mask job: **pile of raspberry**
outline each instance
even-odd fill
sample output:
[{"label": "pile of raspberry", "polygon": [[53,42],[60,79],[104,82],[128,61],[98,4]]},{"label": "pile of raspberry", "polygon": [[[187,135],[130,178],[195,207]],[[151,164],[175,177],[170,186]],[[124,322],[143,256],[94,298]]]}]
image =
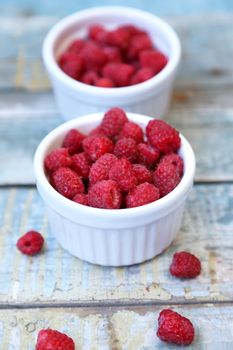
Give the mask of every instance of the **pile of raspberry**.
[{"label": "pile of raspberry", "polygon": [[111,209],[130,208],[141,206],[155,201],[171,192],[179,183],[183,174],[183,160],[177,153],[181,145],[181,141],[178,131],[162,120],[150,120],[146,127],[145,134],[139,125],[129,120],[125,112],[119,108],[112,108],[105,113],[100,124],[87,135],[82,134],[79,130],[73,129],[66,134],[61,147],[53,150],[45,157],[45,169],[51,184],[60,194],[80,204],[97,208]]},{"label": "pile of raspberry", "polygon": [[167,65],[167,58],[158,48],[154,47],[153,43],[148,33],[138,27],[131,25],[124,25],[112,30],[108,30],[100,25],[94,25],[89,28],[88,34],[86,39],[77,39],[71,43],[67,49],[61,56],[58,62],[61,69],[70,77],[83,83],[95,86],[108,88],[129,86],[144,82],[159,73]]}]

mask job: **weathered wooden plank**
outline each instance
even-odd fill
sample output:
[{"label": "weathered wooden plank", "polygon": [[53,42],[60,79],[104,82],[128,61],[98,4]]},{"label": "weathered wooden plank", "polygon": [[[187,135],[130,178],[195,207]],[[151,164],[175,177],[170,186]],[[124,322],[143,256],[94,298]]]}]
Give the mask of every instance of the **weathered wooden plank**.
[{"label": "weathered wooden plank", "polygon": [[[0,254],[1,258],[0,267],[0,304],[29,304],[33,303],[44,304],[79,304],[104,302],[112,304],[120,301],[124,303],[147,302],[151,301],[172,303],[177,302],[187,303],[192,302],[217,300],[221,301],[233,300],[233,272],[231,252],[233,247],[232,231],[233,227],[233,185],[199,185],[194,188],[188,201],[181,230],[172,246],[162,255],[146,263],[126,268],[107,268],[95,266],[78,260],[59,247],[49,232],[47,218],[44,207],[35,189],[0,189]],[[179,250],[190,250],[201,258],[203,271],[197,279],[180,281],[170,276],[168,269],[173,253]],[[19,235],[31,228],[41,231],[45,235],[46,241],[46,247],[42,254],[31,258],[23,255],[17,251],[15,244]]]}]

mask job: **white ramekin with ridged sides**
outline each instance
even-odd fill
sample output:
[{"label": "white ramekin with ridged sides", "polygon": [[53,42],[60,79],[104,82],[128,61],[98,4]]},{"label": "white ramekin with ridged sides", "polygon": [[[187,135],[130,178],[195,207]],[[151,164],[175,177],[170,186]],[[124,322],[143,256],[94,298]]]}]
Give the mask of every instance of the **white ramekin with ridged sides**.
[{"label": "white ramekin with ridged sides", "polygon": [[[119,266],[136,264],[150,259],[164,251],[174,239],[180,227],[185,200],[193,184],[195,169],[195,159],[193,151],[187,140],[181,135],[182,144],[179,153],[184,161],[184,174],[180,183],[172,192],[155,202],[136,208],[114,210],[93,208],[76,203],[62,196],[51,186],[45,174],[44,163],[45,156],[52,150],[61,145],[65,135],[70,129],[75,128],[84,133],[88,132],[99,124],[103,117],[103,113],[98,113],[81,117],[65,123],[50,132],[42,141],[38,147],[34,159],[34,168],[38,190],[48,209],[50,227],[53,234],[62,247],[69,251],[73,255],[91,263],[108,266]],[[127,113],[128,119],[137,123],[144,129],[151,118],[142,115]]]},{"label": "white ramekin with ridged sides", "polygon": [[[116,106],[122,107],[125,111],[141,113],[159,118],[163,117],[169,106],[172,89],[175,76],[180,59],[181,51],[179,38],[172,28],[166,22],[152,14],[137,9],[125,7],[110,7],[100,7],[84,10],[71,15],[58,22],[49,32],[44,40],[43,51],[43,59],[50,77],[58,107],[63,117],[68,120],[86,114],[100,112]],[[149,33],[154,43],[168,58],[168,63],[162,71],[154,77],[142,83],[128,87],[114,88],[108,88],[96,87],[84,84],[71,78],[62,71],[58,65],[57,61],[61,54],[75,38],[82,38],[86,36],[88,28],[93,24],[101,24],[109,28],[113,28],[125,24],[132,24],[140,27]]]}]

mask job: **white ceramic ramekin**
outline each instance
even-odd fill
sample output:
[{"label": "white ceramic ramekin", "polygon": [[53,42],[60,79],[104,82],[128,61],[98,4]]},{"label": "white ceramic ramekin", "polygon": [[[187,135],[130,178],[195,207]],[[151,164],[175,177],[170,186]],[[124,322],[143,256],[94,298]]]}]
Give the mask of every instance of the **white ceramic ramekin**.
[{"label": "white ceramic ramekin", "polygon": [[[175,75],[180,58],[181,51],[179,39],[173,29],[165,22],[152,14],[137,9],[124,7],[98,7],[78,12],[65,18],[56,24],[46,36],[43,47],[43,59],[51,80],[55,95],[56,101],[61,113],[65,119],[72,119],[85,114],[100,112],[116,106],[121,107],[127,111],[140,113],[159,118],[165,114],[168,108]],[[165,68],[156,76],[143,83],[128,87],[116,88],[103,88],[86,85],[71,78],[60,69],[57,63],[57,59],[74,38],[81,37],[85,37],[88,27],[94,23],[99,23],[109,28],[115,27],[124,24],[134,24],[142,28],[148,32],[157,47],[168,56],[169,61]]]},{"label": "white ceramic ramekin", "polygon": [[[191,147],[187,140],[182,136],[182,143],[180,154],[184,161],[184,174],[180,183],[171,193],[155,202],[136,208],[114,210],[100,209],[84,206],[67,199],[61,195],[49,184],[44,171],[44,157],[53,149],[60,146],[66,132],[72,128],[76,128],[86,134],[102,120],[103,114],[99,113],[78,118],[63,124],[52,131],[43,139],[37,149],[34,160],[34,166],[38,190],[48,209],[51,231],[61,245],[72,254],[83,260],[100,265],[115,266],[129,265],[142,262],[152,258],[167,248],[175,237],[180,227],[185,200],[192,186],[195,169],[195,158]],[[128,118],[145,128],[150,118],[143,115],[128,113]]]}]

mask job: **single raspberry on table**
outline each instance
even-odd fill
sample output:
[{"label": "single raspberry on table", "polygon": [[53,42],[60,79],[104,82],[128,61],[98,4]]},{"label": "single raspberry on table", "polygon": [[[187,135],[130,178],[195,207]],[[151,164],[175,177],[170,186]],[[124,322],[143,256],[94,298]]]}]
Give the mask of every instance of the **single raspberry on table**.
[{"label": "single raspberry on table", "polygon": [[179,183],[181,179],[181,176],[180,176],[178,167],[172,164],[165,164],[159,163],[153,175],[154,185],[159,188],[161,197],[163,197],[172,191]]},{"label": "single raspberry on table", "polygon": [[116,181],[119,186],[121,191],[126,192],[130,191],[133,188],[137,185],[137,178],[134,172],[133,167],[133,166],[129,160],[125,158],[121,158],[116,161],[112,166],[109,172],[109,179]]},{"label": "single raspberry on table", "polygon": [[188,345],[192,343],[194,339],[195,333],[194,327],[190,320],[176,312],[169,309],[165,309],[160,312],[158,320],[158,328],[157,335],[161,340],[166,342],[171,343],[178,345]]},{"label": "single raspberry on table", "polygon": [[98,24],[93,24],[89,29],[88,35],[90,39],[95,41],[99,43],[100,44],[105,44],[106,41],[107,31],[103,26]]},{"label": "single raspberry on table", "polygon": [[164,166],[171,164],[172,164],[178,168],[178,171],[181,177],[183,175],[183,171],[184,167],[183,160],[178,154],[173,153],[171,154],[165,155],[161,158],[160,163],[161,164]]},{"label": "single raspberry on table", "polygon": [[133,139],[138,143],[143,142],[143,131],[141,127],[137,124],[133,122],[126,122],[123,127],[120,133],[119,137],[122,138],[126,137],[127,138],[129,137]]},{"label": "single raspberry on table", "polygon": [[165,55],[161,52],[159,50],[151,49],[152,50],[147,50],[140,52],[139,56],[139,60],[141,65],[141,67],[147,68],[146,67],[151,69],[154,73],[155,74],[159,73],[166,65],[168,61]]},{"label": "single raspberry on table", "polygon": [[61,194],[67,198],[71,199],[78,193],[84,193],[84,186],[82,181],[79,175],[74,171],[69,168],[62,167],[64,168],[60,168],[53,173],[51,177],[51,183],[56,190]]},{"label": "single raspberry on table", "polygon": [[39,331],[37,340],[36,349],[34,350],[75,350],[75,345],[73,339],[68,336],[67,335],[56,330],[48,329],[44,329]]},{"label": "single raspberry on table", "polygon": [[160,197],[159,189],[157,188],[153,185],[147,182],[143,182],[145,183],[140,184],[134,188],[130,191],[129,192],[126,197],[126,206],[127,208],[131,208],[141,206],[155,201],[159,199]]},{"label": "single raspberry on table", "polygon": [[80,81],[85,84],[92,85],[94,86],[98,80],[99,78],[99,77],[98,73],[92,70],[90,70],[86,72],[81,76]]},{"label": "single raspberry on table", "polygon": [[105,53],[108,62],[112,62],[118,63],[122,62],[122,58],[121,53],[119,49],[119,48],[112,46],[106,46],[104,47],[103,48],[103,52]]},{"label": "single raspberry on table", "polygon": [[75,55],[79,55],[81,50],[82,50],[85,45],[85,41],[82,39],[77,39],[71,43],[67,50],[67,52],[74,53]]},{"label": "single raspberry on table", "polygon": [[120,139],[116,142],[114,149],[114,153],[116,157],[121,158],[126,158],[132,163],[136,162],[137,160],[138,155],[137,144],[134,139],[133,139],[129,137],[125,137]]},{"label": "single raspberry on table", "polygon": [[171,265],[170,266],[170,273],[174,276],[180,278],[194,278],[198,276],[200,274],[201,270],[201,264],[199,259],[194,255],[188,252],[183,251],[174,254]]},{"label": "single raspberry on table", "polygon": [[121,205],[121,193],[117,183],[115,181],[109,180],[103,180],[96,183],[92,186],[89,188],[88,195],[88,201],[89,205],[96,208],[111,209],[119,209]]},{"label": "single raspberry on table", "polygon": [[153,179],[152,172],[145,167],[144,165],[140,164],[133,164],[133,166],[134,172],[137,178],[137,183],[140,184],[145,182],[152,183],[153,181]]},{"label": "single raspberry on table", "polygon": [[150,144],[161,152],[166,154],[167,153],[171,153],[176,152],[179,148],[181,144],[181,140],[178,131],[170,125],[165,122],[166,121],[160,120],[151,120],[148,124],[146,128],[146,135]]},{"label": "single raspberry on table", "polygon": [[71,168],[80,176],[87,179],[90,171],[91,164],[90,160],[84,152],[80,152],[82,153],[74,154],[72,157],[72,163]]},{"label": "single raspberry on table", "polygon": [[132,38],[127,54],[127,55],[129,59],[136,59],[141,51],[148,49],[151,49],[153,46],[153,44],[148,34],[147,33],[144,33],[136,35]]},{"label": "single raspberry on table", "polygon": [[103,119],[101,123],[101,128],[106,136],[110,137],[111,138],[117,136],[121,131],[125,123],[128,122],[128,119],[125,112],[120,108],[116,107],[114,107],[107,111],[104,115]]},{"label": "single raspberry on table", "polygon": [[103,77],[111,79],[117,87],[121,87],[128,86],[132,77],[134,72],[134,68],[130,64],[124,63],[112,63],[110,62],[103,66],[102,73]]},{"label": "single raspberry on table", "polygon": [[65,136],[62,146],[68,149],[70,155],[72,155],[74,154],[82,151],[82,142],[85,137],[81,132],[75,129],[70,129]]},{"label": "single raspberry on table", "polygon": [[72,52],[65,52],[61,57],[59,61],[59,65],[62,70],[69,76],[74,79],[79,79],[83,71],[84,67],[84,62],[82,58]]},{"label": "single raspberry on table", "polygon": [[51,173],[61,167],[68,167],[71,165],[72,161],[67,149],[65,148],[57,148],[50,152],[45,158],[44,164],[45,166],[45,170],[49,173]]},{"label": "single raspberry on table", "polygon": [[137,147],[138,149],[138,161],[139,163],[144,165],[150,169],[153,169],[158,160],[159,160],[160,154],[159,150],[150,146],[150,145],[143,143],[139,143]]},{"label": "single raspberry on table", "polygon": [[113,144],[111,140],[107,137],[105,136],[98,135],[96,136],[90,136],[86,137],[83,141],[83,147],[84,151],[87,155],[93,161],[95,161],[103,155],[103,154],[108,153],[112,153],[113,149]]},{"label": "single raspberry on table", "polygon": [[112,154],[106,153],[97,160],[91,167],[89,175],[89,180],[91,185],[92,185],[102,180],[108,180],[109,178],[109,172],[114,163],[117,161],[117,157],[116,156]]},{"label": "single raspberry on table", "polygon": [[87,194],[81,193],[77,193],[79,194],[76,194],[72,200],[77,203],[87,206],[88,206],[88,198]]},{"label": "single raspberry on table", "polygon": [[130,83],[130,85],[133,85],[141,83],[146,81],[153,77],[155,75],[153,70],[150,68],[144,67],[146,68],[140,68],[132,77]]},{"label": "single raspberry on table", "polygon": [[110,88],[114,87],[114,83],[111,79],[107,78],[99,78],[97,81],[96,79],[95,86],[100,87],[106,88]]},{"label": "single raspberry on table", "polygon": [[24,254],[32,256],[40,252],[42,248],[44,243],[44,239],[42,235],[39,232],[35,231],[29,231],[17,240],[17,248]]},{"label": "single raspberry on table", "polygon": [[87,41],[83,49],[81,51],[80,56],[83,60],[86,70],[90,70],[99,71],[104,64],[106,63],[107,59],[106,55],[105,54],[101,48],[93,41]]}]

